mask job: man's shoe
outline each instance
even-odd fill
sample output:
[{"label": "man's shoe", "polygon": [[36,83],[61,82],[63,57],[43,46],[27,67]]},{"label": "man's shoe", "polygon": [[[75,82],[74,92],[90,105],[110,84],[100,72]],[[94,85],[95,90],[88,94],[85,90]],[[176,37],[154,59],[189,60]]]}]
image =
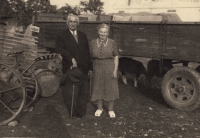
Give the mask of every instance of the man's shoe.
[{"label": "man's shoe", "polygon": [[85,118],[85,115],[83,114],[76,114],[76,118],[77,117],[82,119]]}]

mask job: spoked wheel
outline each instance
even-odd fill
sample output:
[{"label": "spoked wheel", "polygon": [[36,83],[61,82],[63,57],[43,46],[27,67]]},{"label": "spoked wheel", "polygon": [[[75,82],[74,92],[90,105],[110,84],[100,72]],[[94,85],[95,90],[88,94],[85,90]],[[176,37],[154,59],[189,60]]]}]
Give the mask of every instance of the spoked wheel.
[{"label": "spoked wheel", "polygon": [[24,107],[22,108],[26,109],[28,107],[35,101],[39,94],[38,87],[38,85],[37,80],[35,76],[30,69],[26,70],[24,67],[20,67],[19,66],[18,71],[21,75],[26,84],[26,90],[27,94],[26,103]]},{"label": "spoked wheel", "polygon": [[25,104],[26,98],[26,92],[25,83],[21,77],[18,72],[11,68],[5,65],[0,64],[0,125],[2,125],[8,123],[18,116],[19,114],[22,110]]},{"label": "spoked wheel", "polygon": [[200,76],[198,72],[188,67],[176,67],[167,72],[164,77],[162,83],[162,94],[166,102],[173,108],[184,111],[191,111],[197,109],[200,105]]}]

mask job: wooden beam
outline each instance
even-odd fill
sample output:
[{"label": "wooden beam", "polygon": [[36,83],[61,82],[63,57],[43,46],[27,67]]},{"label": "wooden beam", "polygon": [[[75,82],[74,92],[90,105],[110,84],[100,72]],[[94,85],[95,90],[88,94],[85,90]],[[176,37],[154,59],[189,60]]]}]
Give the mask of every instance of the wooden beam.
[{"label": "wooden beam", "polygon": [[10,39],[8,38],[14,39],[20,41],[24,40],[22,41],[32,42],[37,42],[39,41],[32,39],[34,40],[30,40],[30,38],[27,38],[27,39],[23,37],[18,37],[13,35],[1,34],[1,31],[0,34],[1,38]]},{"label": "wooden beam", "polygon": [[[4,40],[3,44],[1,41],[0,44],[5,46],[9,45],[7,46],[13,46],[24,47],[24,48],[27,47],[27,48],[30,47],[37,47],[37,45],[31,44],[23,44],[25,43],[21,44],[23,43],[19,44],[18,44],[14,42],[5,42]],[[13,48],[14,48],[15,47],[13,47]]]},{"label": "wooden beam", "polygon": [[130,7],[131,1],[131,0],[128,0],[128,4]]},{"label": "wooden beam", "polygon": [[8,32],[10,31],[4,31],[0,29],[0,33],[1,31],[4,35],[5,33],[8,34],[12,34],[17,35],[23,37],[30,37],[31,38],[38,39],[38,37],[26,35],[18,33]]}]

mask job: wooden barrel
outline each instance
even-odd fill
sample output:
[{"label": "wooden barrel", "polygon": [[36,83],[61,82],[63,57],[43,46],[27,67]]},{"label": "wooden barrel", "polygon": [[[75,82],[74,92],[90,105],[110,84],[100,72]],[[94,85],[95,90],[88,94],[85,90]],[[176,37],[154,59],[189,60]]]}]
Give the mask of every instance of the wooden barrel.
[{"label": "wooden barrel", "polygon": [[49,97],[53,95],[58,91],[60,84],[60,80],[59,76],[54,73],[53,71],[46,68],[33,68],[32,70],[34,74],[36,77],[38,84],[39,91],[39,95],[43,97]]}]

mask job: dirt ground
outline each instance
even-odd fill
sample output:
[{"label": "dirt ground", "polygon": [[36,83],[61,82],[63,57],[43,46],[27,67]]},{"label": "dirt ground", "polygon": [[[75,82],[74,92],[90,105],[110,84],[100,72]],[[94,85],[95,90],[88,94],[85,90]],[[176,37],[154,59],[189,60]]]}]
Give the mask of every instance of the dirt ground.
[{"label": "dirt ground", "polygon": [[[134,88],[131,82],[133,80],[128,80],[129,85],[125,85],[119,80],[120,99],[116,100],[115,105],[116,118],[112,119],[109,118],[106,112],[103,112],[102,116],[99,118],[94,117],[95,107],[94,109],[94,104],[90,103],[88,105],[86,118],[82,119],[72,119],[69,117],[63,101],[61,90],[51,97],[47,98],[39,98],[33,106],[33,111],[29,112],[29,111],[21,113],[17,120],[19,125],[12,127],[7,125],[0,126],[0,137],[34,137],[57,138],[106,138],[141,138],[145,137],[154,138],[200,138],[200,122],[199,109],[192,112],[183,112],[172,109],[165,103],[162,97],[161,92],[159,89],[147,87]],[[107,107],[107,103],[105,103],[105,108]]]}]

